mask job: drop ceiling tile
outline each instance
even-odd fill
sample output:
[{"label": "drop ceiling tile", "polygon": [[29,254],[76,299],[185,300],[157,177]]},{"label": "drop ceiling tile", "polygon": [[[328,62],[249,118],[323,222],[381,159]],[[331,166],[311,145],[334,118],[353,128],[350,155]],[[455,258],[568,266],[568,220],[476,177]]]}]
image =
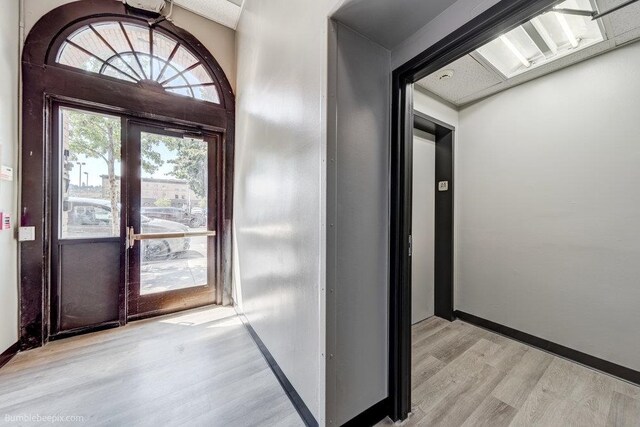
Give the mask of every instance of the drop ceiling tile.
[{"label": "drop ceiling tile", "polygon": [[[449,65],[418,82],[421,86],[458,107],[462,108],[474,102],[515,86],[570,66],[574,64],[614,49],[624,44],[640,39],[640,2],[606,16],[602,19],[608,39],[575,52],[511,78],[506,79],[489,65],[485,63],[481,56],[474,60],[476,53],[472,53]],[[621,4],[624,0],[597,0],[598,10],[602,12]],[[438,79],[444,69],[453,69],[455,73],[453,78],[445,80]]]},{"label": "drop ceiling tile", "polygon": [[[500,83],[503,80],[496,73],[482,65],[469,55],[467,55],[446,66],[441,70],[430,75],[418,82],[419,85],[448,101],[457,104],[459,100],[473,94],[487,89]],[[454,71],[453,77],[446,79],[439,79],[442,71],[450,69]]]},{"label": "drop ceiling tile", "polygon": [[506,81],[494,86],[467,96],[458,100],[458,105],[463,106],[499,92],[564,68],[592,57],[605,52],[615,47],[615,42],[606,40],[586,48],[571,55],[566,56],[525,73],[519,75]]},{"label": "drop ceiling tile", "polygon": [[[614,33],[609,37],[617,37],[637,28],[640,27],[640,2],[625,7],[604,17],[608,22],[608,25]],[[599,11],[602,12],[610,9],[623,3],[628,0],[598,0],[597,2]],[[631,39],[631,37],[626,38]]]},{"label": "drop ceiling tile", "polygon": [[176,5],[214,21],[226,26],[235,30],[239,20],[242,9],[242,0],[174,0]]}]

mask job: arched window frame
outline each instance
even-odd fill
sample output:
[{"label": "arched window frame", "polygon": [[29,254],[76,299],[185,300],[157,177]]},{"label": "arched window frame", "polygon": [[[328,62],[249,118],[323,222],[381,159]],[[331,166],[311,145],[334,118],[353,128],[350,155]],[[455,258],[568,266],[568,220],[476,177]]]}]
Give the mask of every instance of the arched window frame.
[{"label": "arched window frame", "polygon": [[[60,67],[71,71],[83,73],[137,86],[141,86],[153,91],[163,91],[159,86],[146,84],[156,76],[147,76],[139,59],[141,55],[150,56],[152,61],[166,61],[153,53],[153,41],[155,32],[159,33],[175,42],[174,50],[162,71],[166,76],[166,69],[175,66],[170,62],[177,50],[182,47],[195,57],[197,62],[183,70],[176,69],[176,75],[171,76],[170,81],[202,64],[213,85],[218,99],[214,101],[200,100],[194,94],[192,88],[198,85],[185,85],[191,93],[191,98],[200,101],[209,102],[223,106],[222,85],[218,79],[216,71],[217,64],[212,68],[202,56],[177,34],[164,26],[158,25],[150,27],[146,19],[129,16],[112,16],[93,17],[74,23],[63,29],[58,35],[48,51],[46,63],[51,66]],[[112,57],[106,60],[102,59],[93,52],[75,44],[73,36],[85,29],[96,31],[94,27],[107,23],[115,23],[120,25],[125,35],[124,25],[132,25],[149,30],[149,40],[150,46],[149,53],[137,51],[129,36],[125,36],[131,50],[130,52],[118,52],[114,51]],[[96,73],[60,63],[57,59],[68,42],[73,46],[103,63],[100,72]],[[118,71],[123,72],[128,78],[139,81],[135,82],[103,74],[105,67],[117,68],[109,63],[111,59],[120,57],[125,54],[132,54],[144,75],[139,75],[135,68]],[[105,40],[101,35],[97,35],[110,49],[113,41]],[[176,96],[176,94],[165,91],[172,96]]]},{"label": "arched window frame", "polygon": [[144,25],[157,16],[139,15],[127,8],[122,2],[113,0],[82,0],[66,4],[50,11],[37,22],[29,33],[22,52],[23,102],[22,112],[21,201],[22,222],[35,225],[35,240],[20,244],[21,278],[20,345],[22,350],[39,347],[49,340],[50,263],[51,205],[52,180],[50,176],[53,134],[51,116],[56,102],[72,103],[78,107],[116,113],[131,120],[157,121],[176,124],[196,131],[215,132],[221,135],[221,148],[218,157],[218,179],[221,184],[221,193],[216,214],[221,227],[219,240],[221,257],[218,275],[223,283],[231,282],[230,252],[233,194],[233,178],[235,99],[231,86],[223,70],[210,52],[190,33],[166,20],[159,23],[155,28],[169,34],[188,48],[205,66],[219,86],[220,104],[180,96],[140,85],[57,64],[55,59],[60,46],[69,34],[88,23],[109,20],[128,20]]}]

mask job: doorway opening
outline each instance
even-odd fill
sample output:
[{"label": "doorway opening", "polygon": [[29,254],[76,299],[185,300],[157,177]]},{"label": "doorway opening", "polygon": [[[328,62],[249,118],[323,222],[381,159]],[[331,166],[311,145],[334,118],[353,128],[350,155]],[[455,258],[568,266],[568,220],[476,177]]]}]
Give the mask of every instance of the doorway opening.
[{"label": "doorway opening", "polygon": [[[413,84],[490,41],[498,35],[520,25],[560,2],[555,0],[524,1],[520,0],[502,0],[454,32],[392,72],[392,91],[390,191],[390,294],[389,329],[389,415],[394,420],[405,420],[411,411],[411,376],[412,274],[412,230],[413,141],[415,121],[426,120],[428,126],[429,119],[414,114]],[[449,156],[449,162],[435,162],[446,166],[446,170],[439,170],[436,165],[436,185],[441,191],[436,191],[434,250],[434,314],[450,321],[454,320],[453,299],[453,206],[453,128],[444,126],[440,132],[449,143],[436,144],[436,160],[439,154],[438,148],[450,145],[449,153],[439,153],[444,157]],[[438,283],[451,283],[444,293],[439,293]]]},{"label": "doorway opening", "polygon": [[49,340],[124,324],[128,321],[213,304],[230,303],[230,253],[233,168],[234,97],[229,82],[215,59],[192,35],[166,20],[149,21],[149,15],[140,13],[119,2],[86,0],[61,6],[44,16],[33,28],[26,41],[23,56],[24,93],[23,144],[23,188],[21,225],[35,227],[35,239],[21,244],[21,350],[39,347]]},{"label": "doorway opening", "polygon": [[452,126],[418,111],[414,111],[413,125],[414,129],[411,151],[412,181],[411,198],[408,202],[411,207],[411,321],[412,325],[435,315],[447,320],[453,320],[453,198],[454,182],[453,169],[455,128]]}]

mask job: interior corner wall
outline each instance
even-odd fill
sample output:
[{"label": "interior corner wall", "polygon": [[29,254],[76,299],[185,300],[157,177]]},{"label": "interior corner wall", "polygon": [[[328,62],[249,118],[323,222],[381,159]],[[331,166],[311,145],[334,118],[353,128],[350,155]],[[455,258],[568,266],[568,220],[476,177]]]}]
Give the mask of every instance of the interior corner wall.
[{"label": "interior corner wall", "polygon": [[13,228],[9,230],[0,230],[0,354],[18,341],[18,295],[17,256],[18,244],[15,238],[15,226],[18,222],[17,207],[17,191],[18,186],[17,173],[19,106],[18,102],[19,72],[19,25],[20,21],[19,10],[19,0],[9,0],[3,2],[0,12],[0,78],[0,164],[14,168],[14,181],[0,181],[0,212],[11,215]]},{"label": "interior corner wall", "polygon": [[334,355],[327,363],[327,419],[334,425],[340,425],[388,397],[388,342],[389,184],[390,86],[390,52],[343,25],[336,23],[332,26],[334,41],[330,54],[329,98],[335,103],[328,114],[337,121],[329,127],[327,154],[327,221],[329,225],[327,233],[327,353]]},{"label": "interior corner wall", "polygon": [[[212,54],[218,62],[225,73],[231,85],[235,90],[236,78],[235,35],[234,30],[200,16],[176,5],[173,12],[172,19],[174,24],[188,31],[198,39]],[[78,0],[24,0],[25,8],[24,12],[25,30],[25,36],[40,18],[52,10],[65,4],[71,3]]]},{"label": "interior corner wall", "polygon": [[640,82],[635,76],[640,68],[640,43],[635,43],[505,91],[461,110],[457,141],[457,169],[460,218],[458,226],[458,273],[455,292],[458,309],[627,367],[640,371],[640,263],[640,166],[640,123],[638,119]]}]

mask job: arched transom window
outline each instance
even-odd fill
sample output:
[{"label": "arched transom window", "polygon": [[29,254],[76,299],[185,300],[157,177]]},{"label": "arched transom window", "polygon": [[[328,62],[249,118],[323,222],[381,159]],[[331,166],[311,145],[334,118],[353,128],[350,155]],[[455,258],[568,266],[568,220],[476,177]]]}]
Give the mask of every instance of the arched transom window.
[{"label": "arched transom window", "polygon": [[56,62],[63,65],[137,84],[154,89],[219,104],[220,98],[216,83],[201,61],[180,42],[157,30],[130,22],[109,21],[90,24],[79,29],[70,35],[61,46],[56,57]]}]

